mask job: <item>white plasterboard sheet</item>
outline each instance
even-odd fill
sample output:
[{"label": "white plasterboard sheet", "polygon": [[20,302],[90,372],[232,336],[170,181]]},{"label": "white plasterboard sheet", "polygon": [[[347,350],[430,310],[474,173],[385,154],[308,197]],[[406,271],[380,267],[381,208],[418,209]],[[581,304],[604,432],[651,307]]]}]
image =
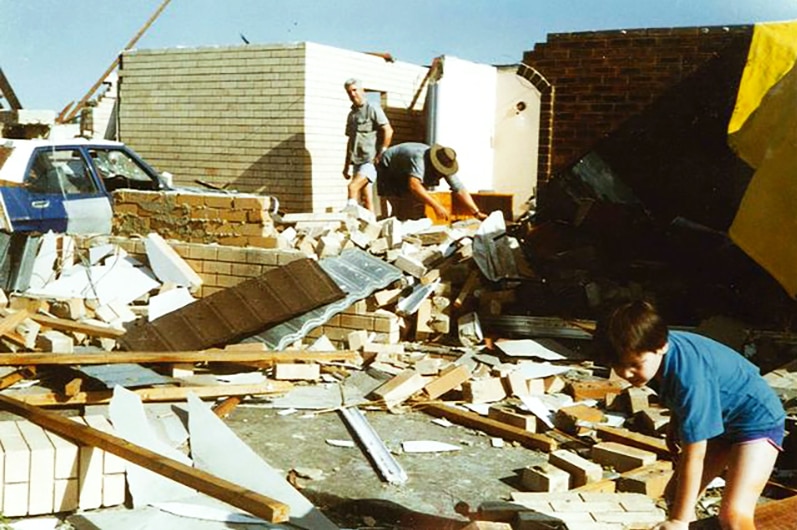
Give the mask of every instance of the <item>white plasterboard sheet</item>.
[{"label": "white plasterboard sheet", "polygon": [[127,304],[156,288],[160,285],[147,269],[132,267],[120,261],[110,265],[93,266],[89,268],[82,266],[76,266],[70,269],[68,274],[64,274],[56,280],[38,289],[28,289],[29,294],[60,298],[97,298],[102,305],[115,301]]},{"label": "white plasterboard sheet", "polygon": [[154,233],[150,233],[145,240],[145,247],[150,266],[157,277],[164,283],[170,282],[180,286],[192,287],[196,288],[202,285],[202,279],[174,249],[160,236]]},{"label": "white plasterboard sheet", "polygon": [[[110,416],[116,435],[134,444],[190,466],[192,462],[186,455],[165,443],[156,433],[145,413],[142,403],[138,395],[117,385],[114,390],[109,409]],[[127,479],[134,506],[139,507],[151,503],[185,499],[197,495],[196,491],[180,483],[126,461]]]},{"label": "white plasterboard sheet", "polygon": [[522,361],[517,363],[516,372],[521,374],[529,379],[542,378],[560,374],[569,371],[569,367],[553,365],[548,363],[539,363],[531,361]]},{"label": "white plasterboard sheet", "polygon": [[402,448],[405,453],[425,453],[442,452],[457,451],[462,450],[460,446],[432,440],[408,440],[402,442]]},{"label": "white plasterboard sheet", "polygon": [[41,237],[38,251],[33,263],[31,273],[29,287],[34,289],[41,288],[51,281],[55,279],[54,265],[58,256],[57,243],[57,236],[51,231],[49,231]]},{"label": "white plasterboard sheet", "polygon": [[164,315],[186,306],[194,302],[195,299],[186,287],[177,287],[150,297],[148,305],[148,320],[152,321]]},{"label": "white plasterboard sheet", "polygon": [[258,455],[229,429],[223,421],[213,413],[210,407],[193,394],[188,394],[189,428],[192,454],[197,468],[202,469],[224,479],[284,503],[290,507],[290,524],[310,530],[335,530],[339,528],[327,518],[277,471]]},{"label": "white plasterboard sheet", "polygon": [[518,340],[504,340],[496,342],[494,345],[507,355],[514,357],[535,357],[547,360],[562,360],[567,358],[563,355],[556,352],[531,339],[520,339]]}]

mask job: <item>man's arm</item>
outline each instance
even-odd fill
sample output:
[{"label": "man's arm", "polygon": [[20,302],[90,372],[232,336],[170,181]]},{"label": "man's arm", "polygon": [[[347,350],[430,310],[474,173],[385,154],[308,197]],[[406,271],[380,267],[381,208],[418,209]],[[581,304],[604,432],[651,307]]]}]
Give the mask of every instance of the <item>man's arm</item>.
[{"label": "man's arm", "polygon": [[443,220],[449,220],[449,213],[424,187],[420,178],[411,174],[408,179],[408,186],[412,195],[420,201],[429,206],[434,210],[437,217]]},{"label": "man's arm", "polygon": [[390,146],[394,132],[390,123],[386,123],[378,129],[377,152],[374,162],[375,165],[379,164],[383,153]]},{"label": "man's arm", "polygon": [[486,219],[487,215],[479,210],[478,206],[475,203],[471,195],[471,194],[464,188],[454,192],[454,196],[467,210],[471,215],[480,220]]}]

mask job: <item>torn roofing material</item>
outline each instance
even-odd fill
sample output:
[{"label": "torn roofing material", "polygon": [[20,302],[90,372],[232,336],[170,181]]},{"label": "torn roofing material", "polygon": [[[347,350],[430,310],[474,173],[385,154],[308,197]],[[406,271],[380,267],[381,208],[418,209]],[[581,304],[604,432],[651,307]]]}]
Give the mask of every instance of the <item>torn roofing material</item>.
[{"label": "torn roofing material", "polygon": [[300,259],[224,290],[220,291],[151,322],[138,321],[119,341],[121,348],[130,351],[186,351],[199,350],[240,340],[267,327],[312,310],[317,307],[343,298],[345,294],[318,263],[310,259]]},{"label": "torn roofing material", "polygon": [[345,249],[340,255],[322,259],[319,264],[324,270],[346,294],[345,298],[340,299],[297,316],[273,327],[253,338],[266,344],[272,349],[280,351],[297,340],[305,336],[312,330],[328,321],[336,314],[341,312],[358,300],[365,298],[375,291],[385,287],[402,277],[402,271],[394,266],[357,248]]}]

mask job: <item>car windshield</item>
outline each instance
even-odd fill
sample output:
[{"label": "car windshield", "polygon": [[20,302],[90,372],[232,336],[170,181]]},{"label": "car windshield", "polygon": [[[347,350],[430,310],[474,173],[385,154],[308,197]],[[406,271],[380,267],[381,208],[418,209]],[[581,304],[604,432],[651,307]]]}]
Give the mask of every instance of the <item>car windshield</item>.
[{"label": "car windshield", "polygon": [[89,152],[95,163],[95,165],[100,173],[100,177],[104,180],[116,177],[123,177],[128,180],[151,183],[153,178],[139,166],[138,163],[125,152],[120,150],[92,148]]}]

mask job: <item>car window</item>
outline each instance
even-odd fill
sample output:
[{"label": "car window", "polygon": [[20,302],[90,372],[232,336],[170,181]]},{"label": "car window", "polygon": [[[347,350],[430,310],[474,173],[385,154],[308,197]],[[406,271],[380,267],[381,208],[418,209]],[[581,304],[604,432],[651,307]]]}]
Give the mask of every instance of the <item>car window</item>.
[{"label": "car window", "polygon": [[74,149],[55,149],[35,151],[35,156],[24,182],[27,188],[34,192],[49,194],[57,194],[65,196],[92,193],[97,193],[97,188],[95,182],[92,178],[86,162],[78,150]]},{"label": "car window", "polygon": [[152,179],[147,172],[143,170],[133,158],[123,151],[118,150],[96,149],[89,149],[90,155],[94,161],[95,165],[100,173],[100,177],[104,180],[110,179],[114,177],[123,177],[128,180],[151,183]]}]

